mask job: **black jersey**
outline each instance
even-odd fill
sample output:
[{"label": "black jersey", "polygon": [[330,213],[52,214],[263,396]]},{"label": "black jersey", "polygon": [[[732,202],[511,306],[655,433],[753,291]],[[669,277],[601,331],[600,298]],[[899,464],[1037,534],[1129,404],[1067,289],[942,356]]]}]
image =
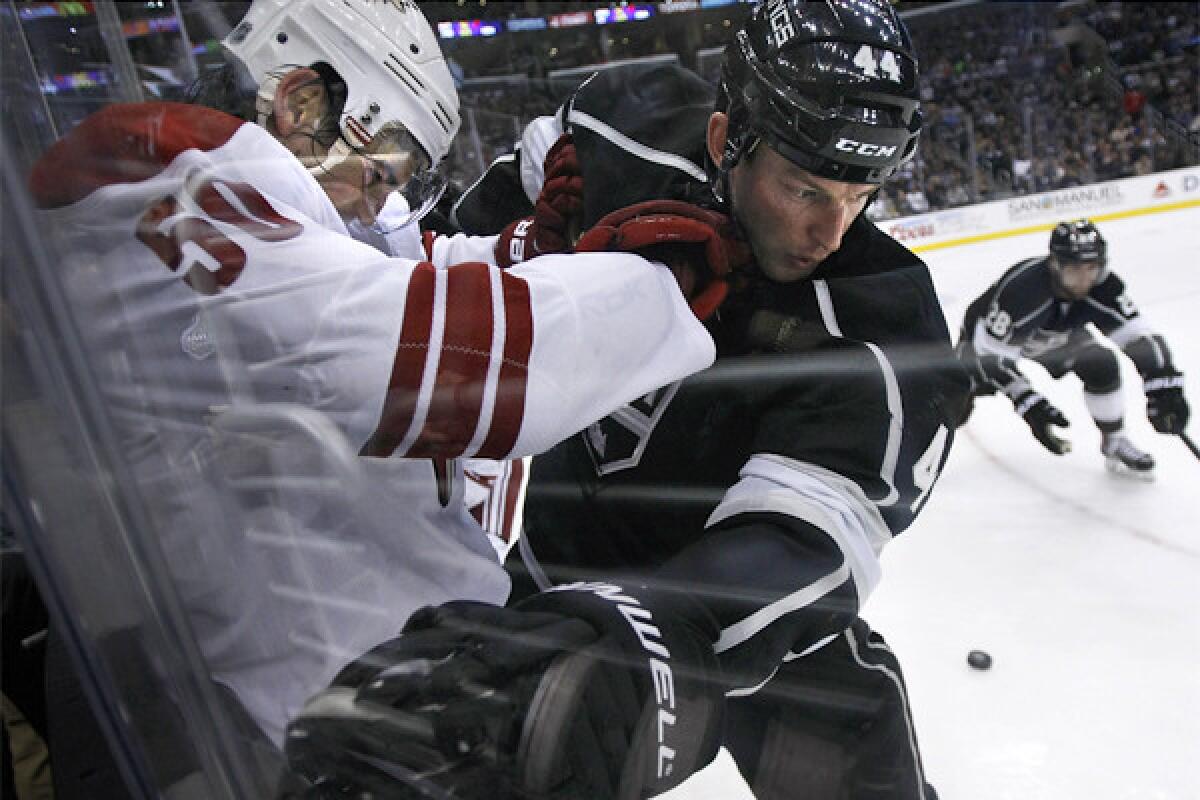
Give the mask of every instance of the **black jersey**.
[{"label": "black jersey", "polygon": [[1064,300],[1056,295],[1048,256],[1024,260],[1012,266],[969,306],[964,317],[962,334],[978,357],[994,356],[998,359],[999,368],[986,366],[981,372],[993,387],[1011,393],[1013,383],[1024,381],[1013,365],[1019,357],[1042,360],[1062,350],[1092,340],[1086,325],[1092,325],[1129,353],[1142,375],[1171,366],[1170,354],[1161,338],[1145,323],[1119,276],[1111,271],[1080,300]]},{"label": "black jersey", "polygon": [[1104,333],[1118,340],[1140,328],[1138,310],[1126,292],[1124,282],[1112,271],[1081,300],[1064,300],[1056,296],[1047,256],[1023,261],[1010,268],[986,291],[969,306],[964,319],[964,328],[973,337],[985,335],[1031,359],[1065,344],[1072,333],[1091,323]]},{"label": "black jersey", "polygon": [[[878,552],[891,537],[907,528],[926,501],[945,460],[968,382],[951,351],[948,331],[926,267],[916,256],[859,216],[836,251],[809,279],[786,285],[753,278],[735,292],[708,324],[719,350],[712,368],[649,394],[534,460],[525,509],[525,535],[520,546],[536,576],[550,583],[604,571],[648,575],[699,598],[722,632],[716,645],[734,690],[743,692],[765,680],[790,651],[798,653],[842,630],[879,578]],[[585,210],[592,221],[607,210],[657,196],[713,203],[702,159],[712,93],[698,77],[677,68],[656,67],[606,73],[584,85],[565,110],[584,174]]]}]

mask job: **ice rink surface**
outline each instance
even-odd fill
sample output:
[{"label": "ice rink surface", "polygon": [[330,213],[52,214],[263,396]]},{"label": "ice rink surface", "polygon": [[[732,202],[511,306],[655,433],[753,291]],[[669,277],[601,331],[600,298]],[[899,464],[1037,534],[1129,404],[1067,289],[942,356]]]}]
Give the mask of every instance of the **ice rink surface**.
[{"label": "ice rink surface", "polygon": [[[913,527],[884,550],[884,579],[864,613],[895,649],[905,670],[927,774],[942,800],[1197,800],[1200,790],[1200,463],[1178,439],[1156,434],[1145,420],[1141,380],[1123,355],[1127,431],[1135,443],[1153,453],[1159,465],[1152,483],[1110,475],[1099,452],[1100,437],[1085,409],[1080,382],[1072,375],[1054,382],[1037,365],[1021,362],[1037,388],[1069,416],[1072,453],[1055,457],[1037,443],[1005,397],[982,399],[957,439],[931,500]],[[1200,438],[1200,207],[1097,222],[1109,245],[1110,265],[1124,280],[1141,313],[1170,343],[1194,415],[1188,432]],[[1012,263],[1046,252],[1049,231],[925,252],[954,337],[967,305]],[[727,765],[715,764],[707,776],[663,796],[673,799],[747,797]],[[965,659],[972,648],[986,650],[994,659],[988,671],[973,670]]]},{"label": "ice rink surface", "polygon": [[[1126,430],[1158,463],[1153,484],[1112,476],[1103,468],[1098,433],[1085,410],[1080,382],[1073,375],[1057,381],[1023,361],[1036,386],[1069,417],[1073,451],[1060,458],[1041,448],[1005,398],[984,398],[960,434],[931,501],[912,529],[884,551],[885,576],[865,615],[890,641],[905,669],[927,771],[943,800],[1196,800],[1200,793],[1200,463],[1178,439],[1156,434],[1145,420],[1141,382],[1128,358],[1121,358],[1127,402]],[[1200,211],[1193,208],[1097,223],[1109,243],[1110,261],[1145,318],[1166,337],[1186,381],[1185,392],[1194,410],[1189,433],[1200,440]],[[957,328],[967,304],[1013,262],[1044,252],[1050,234],[1041,232],[925,253],[952,329]],[[968,668],[966,654],[980,648],[993,655],[994,665],[986,673]]]}]

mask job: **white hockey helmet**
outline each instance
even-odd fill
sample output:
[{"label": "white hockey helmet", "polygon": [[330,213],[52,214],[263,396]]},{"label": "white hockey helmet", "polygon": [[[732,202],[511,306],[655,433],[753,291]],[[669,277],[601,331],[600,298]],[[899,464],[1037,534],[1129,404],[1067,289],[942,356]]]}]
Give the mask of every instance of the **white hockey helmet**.
[{"label": "white hockey helmet", "polygon": [[248,13],[223,42],[226,49],[241,62],[258,85],[260,122],[271,112],[276,81],[288,68],[326,63],[344,80],[347,94],[339,126],[341,135],[330,154],[330,160],[343,157],[350,151],[371,151],[374,139],[408,131],[424,151],[424,166],[402,191],[414,214],[431,208],[446,185],[438,170],[460,125],[459,101],[452,77],[429,22],[412,0],[255,0]]}]

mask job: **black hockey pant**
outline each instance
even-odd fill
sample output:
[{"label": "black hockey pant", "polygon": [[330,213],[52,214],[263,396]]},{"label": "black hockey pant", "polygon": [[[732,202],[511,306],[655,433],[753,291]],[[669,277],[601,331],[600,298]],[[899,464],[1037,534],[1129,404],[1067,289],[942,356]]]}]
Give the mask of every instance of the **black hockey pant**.
[{"label": "black hockey pant", "polygon": [[759,692],[727,702],[726,745],[759,800],[802,798],[809,800],[936,800],[936,794],[926,782],[909,707],[907,692],[898,662],[880,635],[874,633],[861,618],[834,640],[809,655],[785,663]]}]

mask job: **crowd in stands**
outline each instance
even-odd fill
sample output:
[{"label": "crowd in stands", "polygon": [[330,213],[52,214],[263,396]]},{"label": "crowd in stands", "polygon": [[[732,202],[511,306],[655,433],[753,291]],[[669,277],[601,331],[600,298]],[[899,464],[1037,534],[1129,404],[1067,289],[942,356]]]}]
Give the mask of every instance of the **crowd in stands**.
[{"label": "crowd in stands", "polygon": [[[916,158],[885,188],[871,213],[878,217],[892,217],[1136,175],[1200,163],[1200,8],[1194,3],[1038,3],[975,4],[939,12],[917,14],[907,19],[921,62],[925,132]],[[550,80],[529,70],[513,70],[509,79],[468,77],[460,91],[473,133],[462,136],[456,149],[455,182],[468,184],[497,156],[511,151],[516,132],[532,117],[553,112],[581,78]],[[607,59],[580,45],[577,65],[558,57],[557,68],[672,52],[664,35],[648,33],[615,47],[636,25],[630,24],[592,50],[608,50]],[[680,60],[715,82],[721,59],[711,56]],[[703,29],[701,49],[720,47],[729,32],[719,24]],[[520,47],[538,48],[536,35]],[[525,61],[536,60],[537,53],[530,48]]]},{"label": "crowd in stands", "polygon": [[[1078,4],[1064,12],[1058,4],[982,4],[943,14],[928,14],[908,21],[922,62],[922,93],[927,129],[917,156],[902,176],[886,188],[876,213],[882,216],[902,215],[1160,171],[1197,162],[1197,88],[1200,77],[1196,55],[1197,6],[1188,3]],[[1099,54],[1069,42],[1091,40],[1103,45]],[[1073,25],[1083,28],[1064,36]]]}]

